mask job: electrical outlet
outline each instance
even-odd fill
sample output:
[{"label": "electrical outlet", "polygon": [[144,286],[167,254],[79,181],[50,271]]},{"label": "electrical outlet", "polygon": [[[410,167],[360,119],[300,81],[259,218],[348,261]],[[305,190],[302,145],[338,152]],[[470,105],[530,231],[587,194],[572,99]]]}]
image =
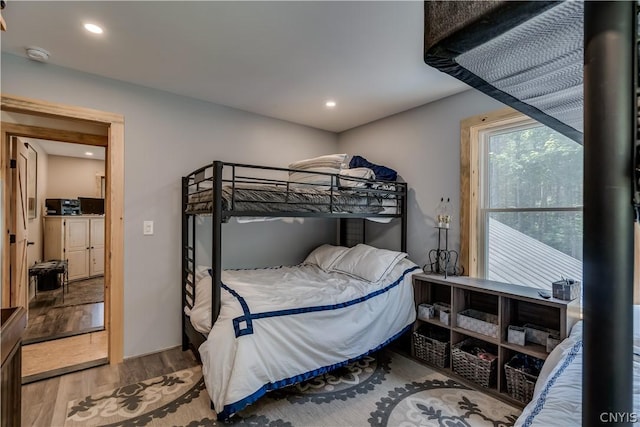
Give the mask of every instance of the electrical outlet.
[{"label": "electrical outlet", "polygon": [[154,231],[153,230],[153,221],[144,221],[143,224],[143,234],[146,235],[153,235]]}]

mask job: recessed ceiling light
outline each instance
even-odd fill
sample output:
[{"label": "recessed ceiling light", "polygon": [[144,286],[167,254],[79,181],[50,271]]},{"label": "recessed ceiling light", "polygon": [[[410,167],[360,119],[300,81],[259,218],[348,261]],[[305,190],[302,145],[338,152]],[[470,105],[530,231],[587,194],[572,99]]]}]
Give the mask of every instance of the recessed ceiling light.
[{"label": "recessed ceiling light", "polygon": [[92,156],[95,154],[92,152],[85,152],[85,155],[88,156]]},{"label": "recessed ceiling light", "polygon": [[91,23],[86,23],[85,25],[84,23],[84,28],[88,31],[97,34],[101,34],[103,33],[103,29],[99,26]]},{"label": "recessed ceiling light", "polygon": [[329,101],[326,101],[325,106],[328,108],[333,108],[337,105],[335,101],[331,100],[327,100]]}]

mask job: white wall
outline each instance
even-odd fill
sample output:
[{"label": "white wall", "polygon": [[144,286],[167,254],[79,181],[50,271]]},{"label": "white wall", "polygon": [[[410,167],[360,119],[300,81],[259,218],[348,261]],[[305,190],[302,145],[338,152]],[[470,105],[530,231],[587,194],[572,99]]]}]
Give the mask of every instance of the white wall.
[{"label": "white wall", "polygon": [[[454,218],[449,237],[449,248],[459,251],[460,237],[459,213],[460,173],[460,120],[471,116],[503,108],[504,105],[475,90],[470,90],[339,134],[339,151],[361,155],[371,162],[391,167],[399,173],[409,186],[408,237],[408,251],[410,258],[421,266],[426,263],[428,251],[437,247],[437,231],[434,227],[434,212],[441,197],[451,198]],[[396,236],[390,229],[376,245],[391,246],[385,241]]]},{"label": "white wall", "polygon": [[105,164],[104,160],[48,155],[49,162],[48,173],[46,176],[47,188],[46,192],[47,198],[66,198],[75,199],[79,197],[83,197],[100,198],[100,176],[104,176],[105,170]]},{"label": "white wall", "polygon": [[[37,63],[5,53],[2,57],[1,89],[3,93],[86,107],[123,114],[125,118],[125,177],[124,212],[125,252],[124,291],[125,357],[153,352],[180,344],[181,335],[180,278],[181,176],[215,159],[227,161],[279,166],[285,166],[292,161],[337,151],[337,138],[334,134],[217,105],[46,64]],[[244,241],[233,242],[246,248],[265,247],[265,252],[252,250],[240,260],[228,259],[230,263],[263,263],[262,257],[281,258],[282,264],[298,261],[305,255],[272,243],[280,241],[282,229],[268,224],[256,224],[260,231],[243,235]],[[334,224],[326,224],[323,233],[303,227],[294,231],[299,236],[286,235],[299,241],[299,248],[312,247],[319,234],[329,239],[334,236]],[[151,236],[142,236],[142,220],[153,220],[155,233]],[[224,225],[227,237],[241,224]],[[185,74],[175,78],[188,78],[188,69]]]}]

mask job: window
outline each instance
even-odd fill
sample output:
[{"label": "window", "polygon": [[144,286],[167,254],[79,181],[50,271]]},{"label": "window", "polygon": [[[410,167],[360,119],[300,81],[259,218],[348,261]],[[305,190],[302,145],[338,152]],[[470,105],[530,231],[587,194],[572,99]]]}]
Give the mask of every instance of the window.
[{"label": "window", "polygon": [[[465,131],[463,127],[463,176],[465,168],[465,148],[472,154],[468,155],[471,178],[467,194],[462,189],[463,209],[469,209],[462,216],[467,217],[467,233],[463,233],[463,256],[466,249],[470,275],[498,281],[550,289],[551,283],[563,277],[582,278],[582,240],[583,146],[553,130],[518,113],[511,112],[506,120],[485,120],[467,130],[470,137],[466,148],[464,142]],[[465,203],[464,197],[470,199]]]}]

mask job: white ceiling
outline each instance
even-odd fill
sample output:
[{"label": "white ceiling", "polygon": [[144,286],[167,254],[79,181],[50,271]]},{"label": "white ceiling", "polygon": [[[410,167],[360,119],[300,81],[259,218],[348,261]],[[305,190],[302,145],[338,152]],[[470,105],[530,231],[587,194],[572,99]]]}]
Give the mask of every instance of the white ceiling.
[{"label": "white ceiling", "polygon": [[[9,30],[2,34],[2,51],[24,56],[26,46],[39,46],[51,52],[50,63],[171,92],[322,129],[338,132],[468,89],[466,85],[427,66],[423,61],[423,2],[339,1],[310,2],[180,1],[70,1],[23,1],[11,0],[2,12]],[[87,21],[104,26],[104,35],[92,35],[81,27]],[[323,104],[328,99],[334,99],[338,106],[329,111]]]},{"label": "white ceiling", "polygon": [[[94,160],[105,160],[105,151],[104,147],[91,146],[87,145],[46,140],[30,138],[21,138],[25,141],[37,145],[45,151],[48,155],[70,157],[75,157]],[[87,151],[93,154],[91,155],[86,155]]]}]

